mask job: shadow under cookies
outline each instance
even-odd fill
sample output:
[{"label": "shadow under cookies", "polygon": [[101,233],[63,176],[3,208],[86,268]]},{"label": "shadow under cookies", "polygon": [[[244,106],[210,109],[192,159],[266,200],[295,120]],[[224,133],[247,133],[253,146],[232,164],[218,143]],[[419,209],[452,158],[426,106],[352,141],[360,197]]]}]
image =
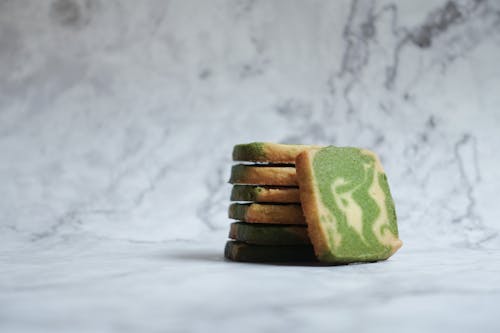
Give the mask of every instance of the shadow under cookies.
[{"label": "shadow under cookies", "polygon": [[186,250],[185,252],[181,252],[169,253],[162,256],[170,259],[174,259],[191,261],[214,262],[224,262],[225,260],[223,250],[219,251],[215,251],[213,250],[202,251],[204,250]]}]

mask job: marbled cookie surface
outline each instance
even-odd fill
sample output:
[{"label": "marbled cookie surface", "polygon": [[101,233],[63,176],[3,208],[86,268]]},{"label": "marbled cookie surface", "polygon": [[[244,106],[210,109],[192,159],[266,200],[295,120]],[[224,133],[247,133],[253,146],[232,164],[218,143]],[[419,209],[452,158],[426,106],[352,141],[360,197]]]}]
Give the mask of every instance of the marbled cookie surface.
[{"label": "marbled cookie surface", "polygon": [[372,152],[363,149],[333,146],[317,150],[305,151],[298,156],[296,165],[299,182],[302,205],[307,221],[309,235],[319,260],[325,262],[342,263],[385,260],[401,247],[402,243],[399,239],[395,210],[385,173],[377,156]]},{"label": "marbled cookie surface", "polygon": [[300,198],[299,189],[296,187],[287,187],[265,186],[234,185],[232,189],[230,200],[233,201],[250,201],[254,202],[277,203],[300,203]]},{"label": "marbled cookie surface", "polygon": [[224,254],[226,258],[234,261],[247,262],[317,262],[312,246],[308,245],[280,246],[254,245],[236,241],[228,241],[225,247]]},{"label": "marbled cookie surface", "polygon": [[229,183],[234,184],[259,185],[292,186],[298,186],[295,167],[291,166],[282,166],[284,165],[276,166],[254,165],[237,164],[232,167]]},{"label": "marbled cookie surface", "polygon": [[246,222],[257,223],[284,224],[300,224],[305,225],[306,221],[301,208],[300,204],[259,204],[257,203],[245,204],[234,203],[229,206],[228,215],[230,218]]},{"label": "marbled cookie surface", "polygon": [[262,162],[271,163],[281,163],[294,164],[295,162],[296,156],[306,149],[315,148],[320,148],[320,146],[300,145],[293,145],[272,143],[260,142],[254,142],[252,143],[235,145],[233,149],[233,161],[240,161]]},{"label": "marbled cookie surface", "polygon": [[307,227],[304,225],[298,225],[294,226],[286,225],[257,224],[238,222],[233,222],[230,227],[229,238],[240,241],[252,244],[263,245],[300,245],[311,244],[307,232]]}]

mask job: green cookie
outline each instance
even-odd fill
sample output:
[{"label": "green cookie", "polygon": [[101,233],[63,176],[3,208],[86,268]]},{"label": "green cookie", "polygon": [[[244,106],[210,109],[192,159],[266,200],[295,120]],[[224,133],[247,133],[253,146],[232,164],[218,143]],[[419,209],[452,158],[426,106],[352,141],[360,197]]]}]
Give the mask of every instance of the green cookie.
[{"label": "green cookie", "polygon": [[317,262],[312,246],[308,245],[284,246],[277,246],[255,245],[247,244],[243,242],[235,241],[228,241],[225,247],[224,254],[226,258],[234,261],[245,262]]},{"label": "green cookie", "polygon": [[246,222],[257,223],[282,224],[294,224],[305,225],[306,221],[301,208],[300,204],[262,204],[256,203],[246,204],[234,203],[229,206],[228,217],[234,219]]},{"label": "green cookie", "polygon": [[232,167],[229,183],[233,184],[256,185],[292,186],[297,187],[296,169],[292,166],[286,165],[262,165],[254,164],[256,165],[237,164]]},{"label": "green cookie", "polygon": [[270,203],[300,203],[300,195],[298,187],[287,187],[265,186],[234,185],[231,194],[230,201],[248,201]]},{"label": "green cookie", "polygon": [[401,247],[402,243],[399,239],[395,209],[386,176],[377,155],[368,150],[348,147],[335,147],[331,146],[323,149],[306,151],[298,155],[296,166],[302,201],[302,206],[307,223],[309,235],[319,261],[332,263],[369,262],[387,259]]},{"label": "green cookie", "polygon": [[239,241],[243,241],[247,243],[261,245],[300,245],[311,244],[307,232],[307,226],[301,226],[276,225],[266,224],[255,224],[239,222],[231,223],[229,238]]},{"label": "green cookie", "polygon": [[252,143],[235,145],[233,149],[233,161],[248,161],[257,162],[276,163],[295,164],[295,159],[298,154],[305,150],[312,148],[320,148],[320,146],[300,145],[281,144],[264,142],[254,142]]}]

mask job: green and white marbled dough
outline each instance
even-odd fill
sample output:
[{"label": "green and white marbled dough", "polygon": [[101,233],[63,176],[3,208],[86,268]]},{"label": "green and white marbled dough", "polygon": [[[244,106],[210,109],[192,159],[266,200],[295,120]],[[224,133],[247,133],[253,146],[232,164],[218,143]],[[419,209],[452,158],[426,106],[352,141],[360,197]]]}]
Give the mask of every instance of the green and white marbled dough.
[{"label": "green and white marbled dough", "polygon": [[255,224],[239,222],[233,222],[230,227],[229,238],[252,244],[263,245],[310,245],[311,243],[308,236],[306,226],[301,226],[261,224]]},{"label": "green and white marbled dough", "polygon": [[[312,177],[312,184],[302,184],[304,174],[298,170],[302,202],[309,227],[310,235],[319,260],[324,262],[341,263],[372,261],[384,260],[391,256],[402,244],[398,237],[397,221],[394,204],[389,188],[386,176],[378,157],[373,152],[363,149],[347,147],[336,147],[332,146],[308,153],[309,157]],[[302,193],[302,185],[305,189],[309,188],[310,193]],[[315,225],[311,228],[310,222]],[[300,168],[305,167],[301,163]]]}]

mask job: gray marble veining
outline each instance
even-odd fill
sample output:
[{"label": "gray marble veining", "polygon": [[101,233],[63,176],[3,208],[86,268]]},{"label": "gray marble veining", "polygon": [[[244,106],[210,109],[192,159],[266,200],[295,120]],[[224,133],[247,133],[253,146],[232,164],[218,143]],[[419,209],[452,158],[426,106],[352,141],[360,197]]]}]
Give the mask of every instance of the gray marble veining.
[{"label": "gray marble veining", "polygon": [[[492,310],[499,302],[499,288],[500,206],[498,202],[500,123],[500,2],[495,0],[464,1],[252,1],[112,1],[88,0],[14,1],[0,1],[0,330],[78,331],[147,331],[191,331],[209,328],[224,330],[244,321],[246,330],[324,329],[333,317],[341,330],[366,329],[371,319],[384,328],[393,328],[406,320],[415,324],[409,331],[456,329],[466,331],[477,323],[494,332],[500,325]],[[403,248],[390,262],[378,265],[326,268],[236,265],[222,261],[219,253],[227,236],[230,157],[233,144],[251,141],[268,141],[362,146],[376,151],[382,158],[396,203]],[[185,253],[194,248],[208,254],[191,260]],[[301,293],[292,287],[305,285],[312,278],[324,295],[311,284]],[[239,303],[233,297],[245,298],[244,314],[237,313]],[[235,287],[246,277],[253,279],[242,290]],[[186,322],[193,312],[203,313],[198,321]],[[352,319],[357,310],[365,322]],[[445,319],[461,313],[456,323]],[[258,301],[266,293],[264,306]]]}]

